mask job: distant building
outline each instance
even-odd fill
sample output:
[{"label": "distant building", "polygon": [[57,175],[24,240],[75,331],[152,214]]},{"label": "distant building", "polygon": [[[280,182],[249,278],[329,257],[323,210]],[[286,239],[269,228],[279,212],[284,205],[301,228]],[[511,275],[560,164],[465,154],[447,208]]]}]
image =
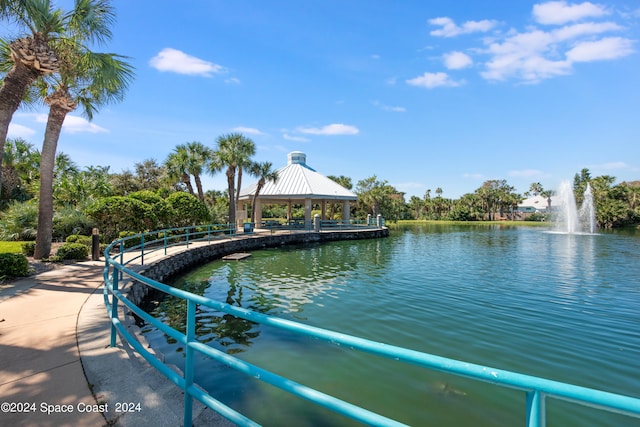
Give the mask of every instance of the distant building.
[{"label": "distant building", "polygon": [[548,213],[550,205],[551,208],[558,205],[555,201],[555,196],[550,197],[550,204],[549,203],[549,198],[538,195],[527,198],[519,204],[518,203],[517,212],[526,213]]}]

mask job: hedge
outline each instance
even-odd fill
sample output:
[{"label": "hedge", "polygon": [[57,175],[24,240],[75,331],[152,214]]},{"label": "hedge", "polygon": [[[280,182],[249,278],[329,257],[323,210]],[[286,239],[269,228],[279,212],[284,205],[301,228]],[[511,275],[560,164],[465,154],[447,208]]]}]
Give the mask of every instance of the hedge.
[{"label": "hedge", "polygon": [[7,253],[0,253],[0,278],[9,277],[18,277],[27,276],[29,272],[29,267],[27,258],[23,254]]}]

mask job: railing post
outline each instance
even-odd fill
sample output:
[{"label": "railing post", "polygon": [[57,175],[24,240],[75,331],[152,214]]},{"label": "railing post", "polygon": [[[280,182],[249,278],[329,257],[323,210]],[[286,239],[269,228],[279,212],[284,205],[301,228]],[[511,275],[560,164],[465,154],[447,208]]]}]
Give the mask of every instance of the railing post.
[{"label": "railing post", "polygon": [[185,372],[184,377],[185,381],[184,398],[184,414],[183,425],[186,427],[192,427],[193,403],[193,399],[188,390],[193,384],[194,374],[194,351],[191,347],[191,343],[195,341],[196,317],[196,302],[187,299],[186,347],[185,354]]},{"label": "railing post", "polygon": [[546,427],[545,395],[537,389],[533,391],[527,392],[526,400],[527,406],[527,427]]},{"label": "railing post", "polygon": [[187,226],[185,234],[186,242],[186,246],[188,249],[189,245],[189,229]]},{"label": "railing post", "polygon": [[[120,265],[124,265],[124,252],[125,246],[123,240],[121,240],[120,243],[119,251],[120,257]],[[122,273],[123,272],[119,272],[118,269],[114,268],[114,272],[118,271],[120,275],[120,278],[123,278]]]},{"label": "railing post", "polygon": [[382,216],[383,215],[379,214],[377,216],[377,226],[378,228],[382,228],[382,223],[383,221]]},{"label": "railing post", "polygon": [[164,235],[163,242],[164,255],[167,255],[167,245],[168,235],[168,231],[165,229],[163,232]]},{"label": "railing post", "polygon": [[211,239],[211,225],[208,225],[207,228],[207,242],[210,243]]},{"label": "railing post", "polygon": [[144,237],[144,233],[141,233],[141,265],[144,265],[144,244],[145,242]]},{"label": "railing post", "polygon": [[[111,319],[118,318],[118,299],[115,294],[118,289],[119,271],[114,265],[111,282],[112,286],[111,314]],[[115,348],[116,344],[117,331],[115,325],[112,320],[111,325],[110,346]]]}]

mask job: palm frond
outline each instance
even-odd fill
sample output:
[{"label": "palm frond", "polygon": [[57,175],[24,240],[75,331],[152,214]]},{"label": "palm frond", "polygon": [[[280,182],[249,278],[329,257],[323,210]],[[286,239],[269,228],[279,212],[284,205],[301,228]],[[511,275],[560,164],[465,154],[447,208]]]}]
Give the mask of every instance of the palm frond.
[{"label": "palm frond", "polygon": [[115,22],[116,15],[115,10],[108,0],[76,0],[74,9],[64,17],[68,24],[69,31],[76,37],[87,40],[93,43],[103,43],[112,37],[111,27]]}]

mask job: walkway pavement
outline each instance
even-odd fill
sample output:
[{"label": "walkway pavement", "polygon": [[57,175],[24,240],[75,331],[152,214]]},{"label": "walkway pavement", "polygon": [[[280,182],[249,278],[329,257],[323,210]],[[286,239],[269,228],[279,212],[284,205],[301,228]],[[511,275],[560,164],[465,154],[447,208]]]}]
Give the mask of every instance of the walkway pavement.
[{"label": "walkway pavement", "polygon": [[[104,304],[102,290],[102,275],[104,263],[89,261],[66,266],[0,286],[0,421],[1,426],[54,426],[182,426],[183,395],[180,389],[160,374],[128,346],[119,341],[117,347],[111,348],[109,344],[110,324]],[[195,401],[194,408],[194,425],[230,425],[226,420]]]}]

